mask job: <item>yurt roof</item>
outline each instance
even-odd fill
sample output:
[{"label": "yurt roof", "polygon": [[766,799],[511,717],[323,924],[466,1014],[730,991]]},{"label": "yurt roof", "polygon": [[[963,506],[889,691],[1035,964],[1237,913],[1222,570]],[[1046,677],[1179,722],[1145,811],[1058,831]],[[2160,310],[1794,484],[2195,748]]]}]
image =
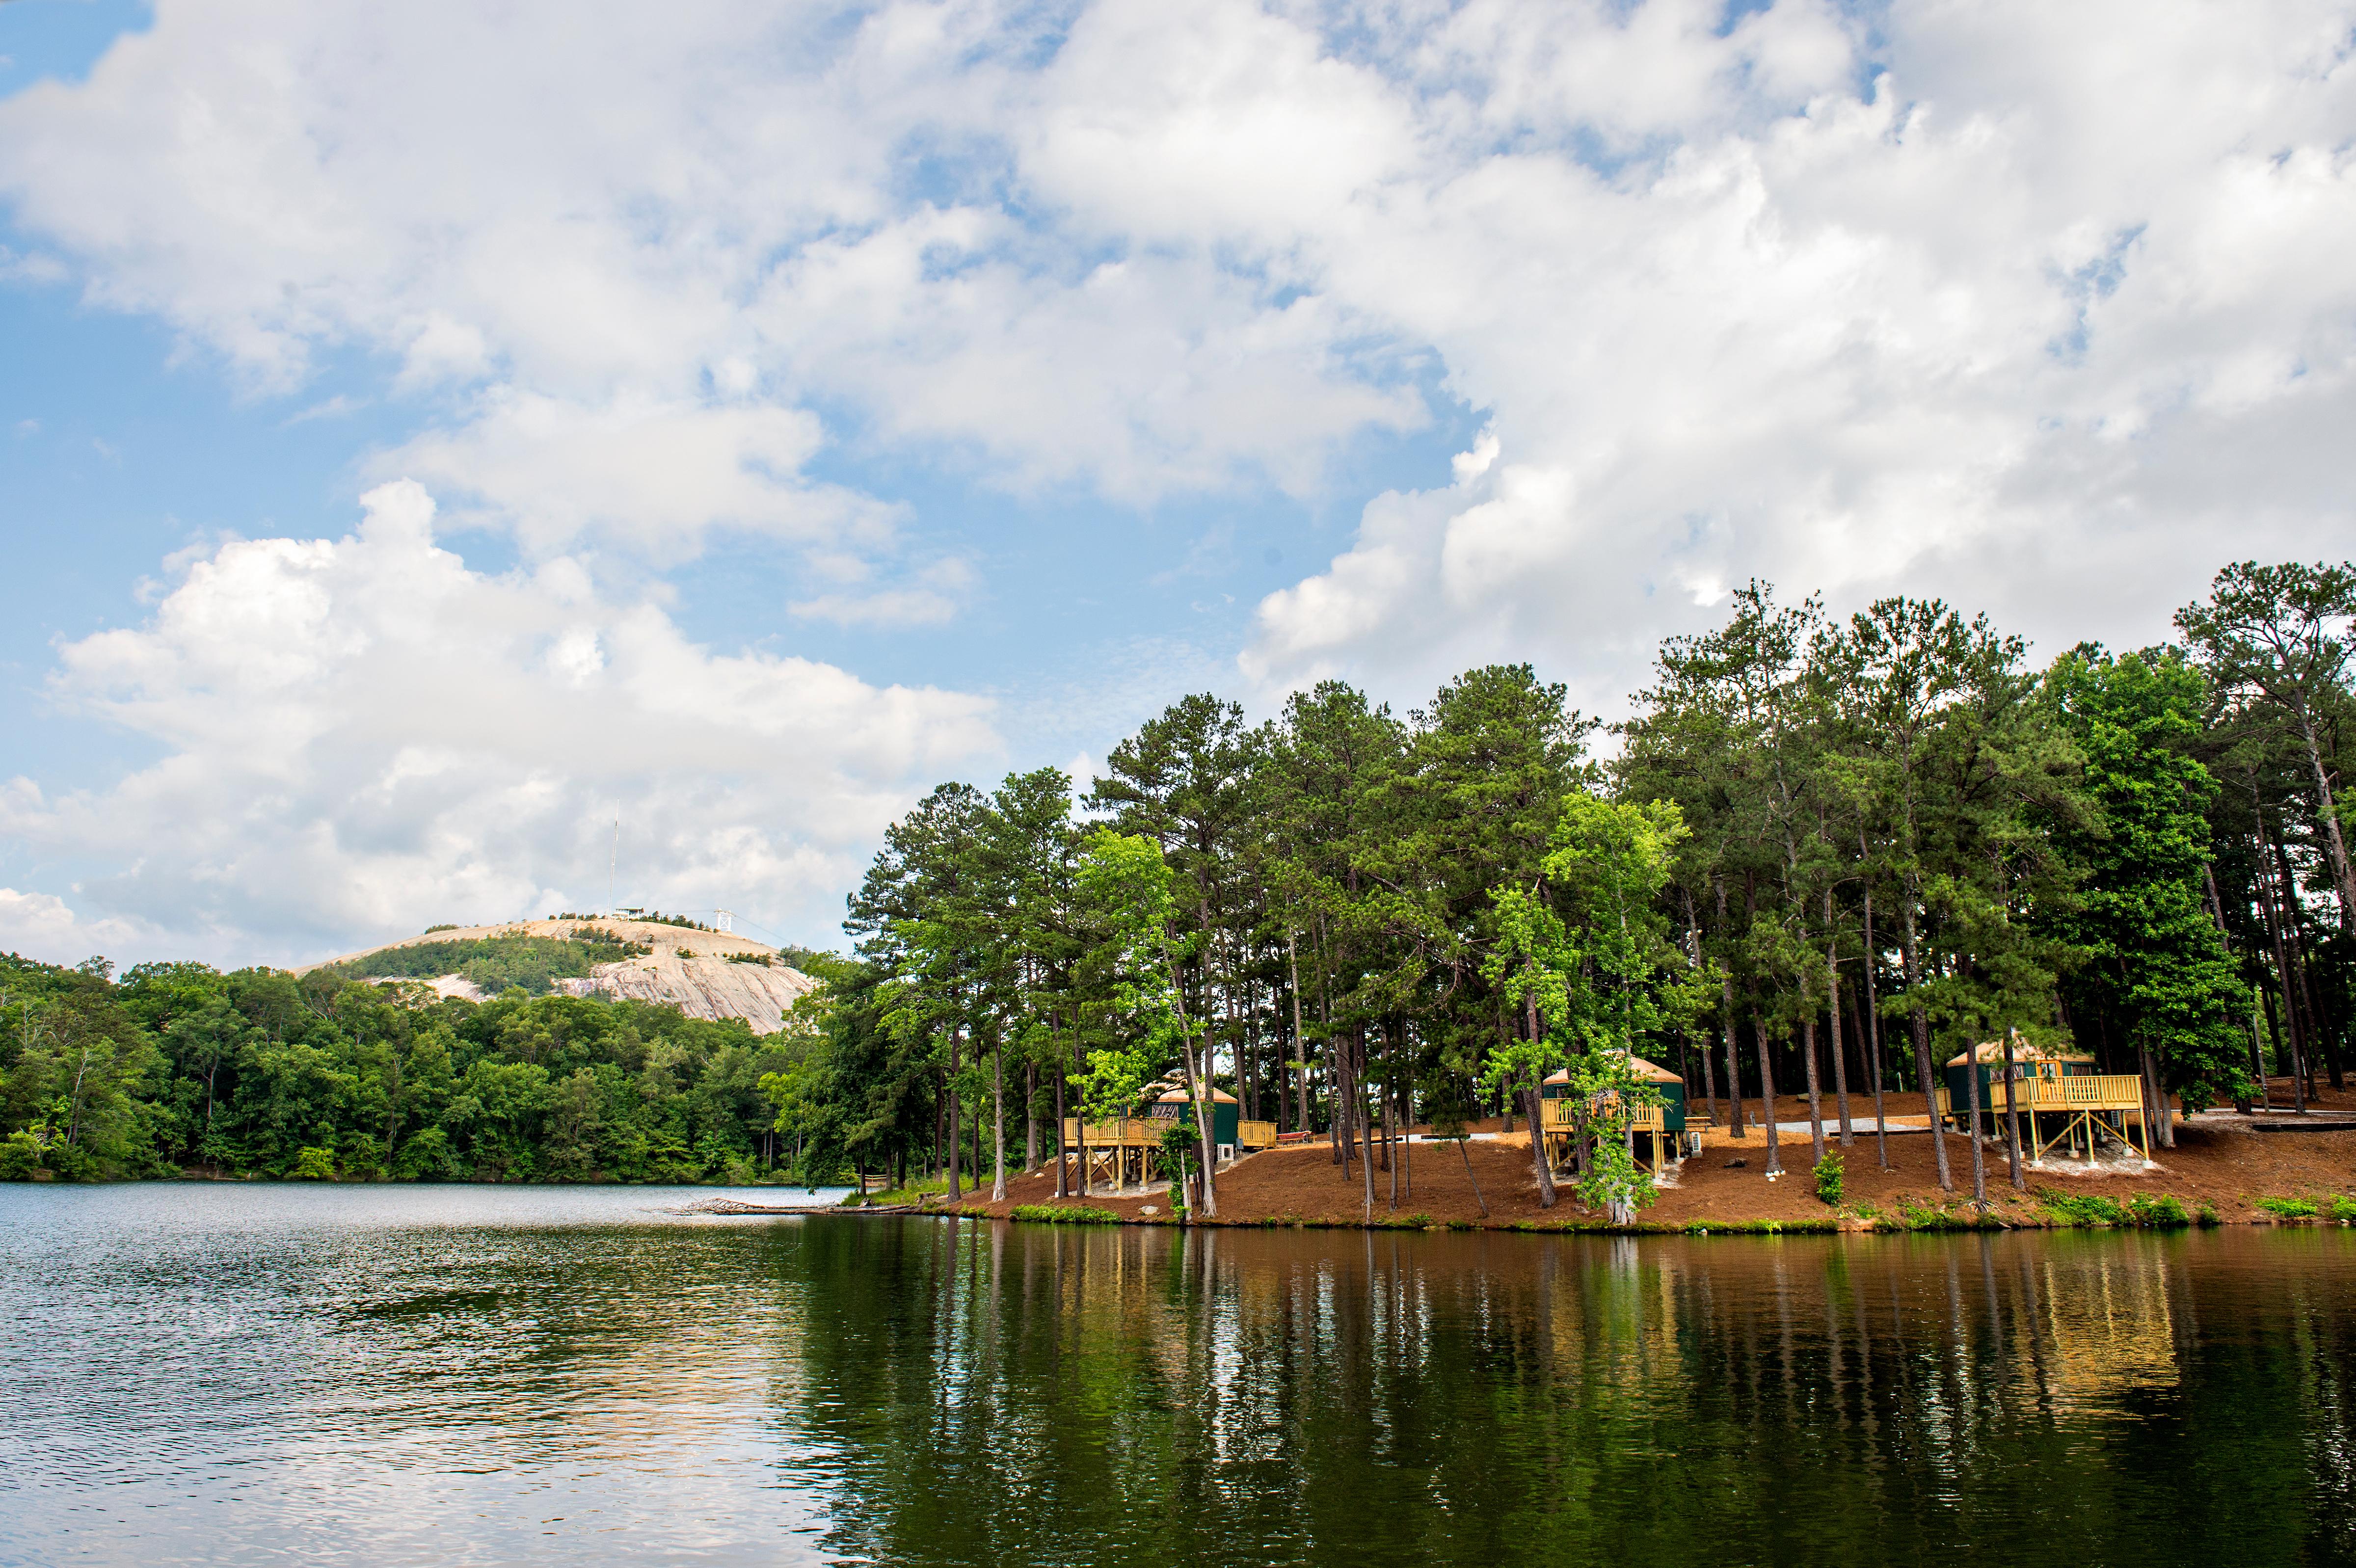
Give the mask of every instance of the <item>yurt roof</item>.
[{"label": "yurt roof", "polygon": [[[1185,1104],[1192,1098],[1188,1093],[1182,1088],[1173,1090],[1161,1095],[1158,1104]],[[1210,1097],[1215,1104],[1238,1104],[1235,1096],[1215,1088]]]},{"label": "yurt roof", "polygon": [[[1657,1083],[1680,1084],[1684,1082],[1680,1076],[1645,1059],[1630,1055],[1628,1061],[1633,1075],[1641,1080]],[[1550,1074],[1544,1082],[1547,1083],[1567,1083],[1569,1080],[1568,1069]]]},{"label": "yurt roof", "polygon": [[[2040,1048],[2024,1040],[2016,1040],[2011,1048],[2016,1064],[2039,1061],[2092,1063],[2096,1060],[2092,1054],[2066,1047]],[[1984,1042],[1969,1051],[1959,1053],[1945,1064],[1950,1067],[1966,1065],[1976,1057],[1981,1063],[2002,1065],[2006,1050],[2001,1040]]]}]

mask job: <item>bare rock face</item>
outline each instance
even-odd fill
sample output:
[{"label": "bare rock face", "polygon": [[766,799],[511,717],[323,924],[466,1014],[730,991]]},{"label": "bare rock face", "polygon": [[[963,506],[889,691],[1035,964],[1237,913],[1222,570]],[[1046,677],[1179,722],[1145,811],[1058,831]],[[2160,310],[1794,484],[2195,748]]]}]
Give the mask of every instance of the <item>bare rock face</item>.
[{"label": "bare rock face", "polygon": [[[577,929],[589,928],[607,939],[648,945],[652,953],[596,967],[589,976],[556,980],[560,994],[612,997],[676,1006],[687,1016],[710,1019],[743,1018],[756,1035],[779,1031],[786,1012],[818,983],[809,976],[776,961],[776,948],[739,934],[691,929],[646,921],[592,919],[558,921],[526,921],[437,931],[326,962],[345,964],[394,948],[426,943],[515,936],[568,939]],[[429,981],[437,993],[480,999],[480,992],[457,976]]]},{"label": "bare rock face", "polygon": [[775,1033],[782,1028],[784,1014],[817,984],[809,976],[788,967],[701,957],[682,959],[671,953],[598,965],[589,977],[557,980],[556,985],[568,995],[597,995],[677,1006],[687,1016],[703,1019],[743,1018],[755,1034]]}]

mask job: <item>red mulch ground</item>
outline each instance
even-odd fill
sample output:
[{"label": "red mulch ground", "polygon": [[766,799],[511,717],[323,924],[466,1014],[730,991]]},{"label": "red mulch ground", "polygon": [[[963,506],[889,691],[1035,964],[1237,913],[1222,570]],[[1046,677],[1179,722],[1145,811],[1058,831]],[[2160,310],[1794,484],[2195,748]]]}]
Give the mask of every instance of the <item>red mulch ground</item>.
[{"label": "red mulch ground", "polygon": [[[2258,1133],[2228,1111],[2178,1126],[2178,1148],[2158,1151],[2158,1171],[2086,1173],[2057,1153],[2046,1169],[2026,1171],[2027,1196],[2011,1191],[2002,1146],[1983,1146],[1988,1192],[1999,1213],[2033,1221],[2039,1188],[2125,1198],[2131,1194],[2172,1194],[2191,1208],[2205,1202],[2228,1221],[2265,1221],[2253,1200],[2268,1196],[2315,1196],[2356,1192],[2356,1131]],[[1395,1206],[1388,1170],[1375,1168],[1371,1218],[1384,1225],[1423,1215],[1426,1222],[1483,1225],[1593,1223],[1566,1185],[1554,1210],[1543,1209],[1526,1146],[1479,1141],[1466,1146],[1472,1174],[1490,1211],[1485,1221],[1456,1146],[1419,1141],[1409,1144]],[[1753,1124],[1744,1139],[1711,1128],[1700,1156],[1689,1158],[1641,1219],[1646,1224],[1821,1221],[1834,1213],[1815,1197],[1809,1177],[1813,1151],[1806,1130],[1779,1135],[1784,1175],[1767,1180],[1763,1129]],[[1369,1217],[1363,1161],[1354,1160],[1346,1175],[1323,1141],[1271,1149],[1240,1161],[1217,1179],[1221,1221],[1360,1225]],[[1937,1185],[1932,1138],[1922,1132],[1892,1134],[1888,1139],[1890,1170],[1878,1166],[1869,1096],[1851,1096],[1856,1141],[1845,1157],[1847,1208],[1890,1211],[1903,1198],[1932,1208],[1950,1199]],[[1015,1205],[1055,1203],[1052,1169],[1011,1178],[1005,1203],[968,1202],[968,1211],[1003,1215]],[[1168,1218],[1172,1200],[1162,1194],[1089,1197],[1086,1203],[1133,1220]],[[1970,1147],[1958,1136],[1946,1139],[1959,1196],[1970,1192]],[[2356,1112],[2356,1093],[2323,1091],[2318,1109]],[[1922,1116],[1920,1099],[1891,1095],[1886,1098],[1890,1116]],[[1804,1097],[1780,1098],[1780,1120],[1805,1123]],[[1827,1143],[1838,1148],[1831,1096],[1825,1096]],[[2273,1084],[2275,1104],[2288,1104],[2287,1080]]]}]

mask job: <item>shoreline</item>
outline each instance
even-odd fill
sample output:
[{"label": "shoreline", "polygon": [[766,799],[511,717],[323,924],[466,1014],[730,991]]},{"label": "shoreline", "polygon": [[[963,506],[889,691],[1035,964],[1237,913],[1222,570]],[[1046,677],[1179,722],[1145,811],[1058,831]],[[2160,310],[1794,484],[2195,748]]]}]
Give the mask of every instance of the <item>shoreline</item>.
[{"label": "shoreline", "polygon": [[[1755,1125],[1740,1139],[1719,1126],[1704,1130],[1701,1151],[1670,1167],[1654,1201],[1625,1226],[1584,1211],[1569,1182],[1558,1179],[1555,1207],[1541,1204],[1526,1136],[1476,1138],[1463,1147],[1419,1137],[1405,1147],[1396,1205],[1391,1173],[1376,1163],[1370,1215],[1363,1149],[1345,1173],[1324,1141],[1266,1149],[1228,1165],[1216,1179],[1217,1216],[1188,1215],[1183,1223],[1209,1228],[1485,1231],[1587,1234],[1824,1233],[2244,1224],[2343,1224],[2356,1219],[2356,1128],[2345,1104],[2316,1107],[2328,1125],[2291,1125],[2287,1115],[2244,1117],[2228,1109],[2177,1121],[2175,1149],[2154,1148],[2155,1161],[2111,1160],[2091,1167],[2057,1152],[2040,1166],[2024,1160],[2025,1192],[2012,1189],[2002,1142],[1982,1143],[1987,1211],[1973,1211],[1970,1143],[1958,1132],[1945,1135],[1954,1189],[1941,1189],[1928,1129],[1892,1130],[1883,1168],[1869,1116],[1856,1125],[1854,1145],[1841,1150],[1834,1125],[1826,1125],[1827,1152],[1843,1156],[1843,1194],[1837,1205],[1818,1199],[1804,1104],[1778,1099],[1778,1124],[1800,1110],[1800,1136],[1779,1129],[1781,1175],[1766,1177],[1764,1136]],[[1177,1226],[1166,1191],[1135,1190],[1055,1198],[1053,1163],[1008,1179],[1006,1199],[992,1201],[989,1179],[953,1202],[939,1195],[915,1211],[982,1219]],[[1106,1218],[1080,1221],[1076,1210],[1098,1210]]]}]

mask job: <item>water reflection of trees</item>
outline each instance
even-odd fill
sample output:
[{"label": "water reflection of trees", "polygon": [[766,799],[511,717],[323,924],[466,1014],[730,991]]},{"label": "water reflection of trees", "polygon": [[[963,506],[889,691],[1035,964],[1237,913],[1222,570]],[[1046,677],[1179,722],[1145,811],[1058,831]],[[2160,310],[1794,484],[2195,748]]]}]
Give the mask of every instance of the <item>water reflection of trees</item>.
[{"label": "water reflection of trees", "polygon": [[795,1413],[838,1473],[834,1548],[889,1561],[1282,1561],[1347,1556],[1437,1560],[1880,1562],[2032,1554],[2090,1563],[2345,1555],[2350,1543],[2351,1247],[2323,1235],[2286,1270],[2279,1236],[1572,1240],[1516,1236],[848,1225],[811,1226],[803,1260],[813,1284]]}]

